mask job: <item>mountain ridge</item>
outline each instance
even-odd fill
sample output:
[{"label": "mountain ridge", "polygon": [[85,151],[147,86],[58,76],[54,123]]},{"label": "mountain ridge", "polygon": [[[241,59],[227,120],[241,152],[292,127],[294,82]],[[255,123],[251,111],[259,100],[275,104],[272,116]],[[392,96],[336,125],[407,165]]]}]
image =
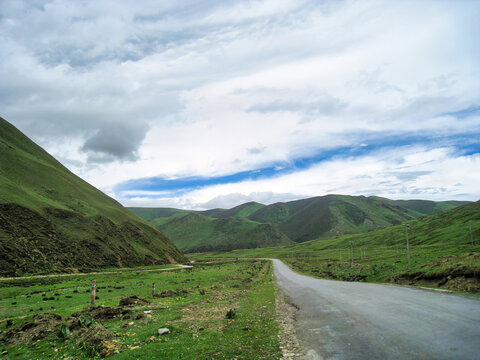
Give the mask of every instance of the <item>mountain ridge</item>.
[{"label": "mountain ridge", "polygon": [[[183,249],[190,252],[194,250],[188,243],[187,239],[198,243],[200,238],[202,243],[208,245],[208,239],[212,234],[207,235],[202,233],[198,234],[199,239],[193,239],[192,229],[188,229],[189,223],[188,218],[181,220],[189,214],[198,214],[213,219],[241,219],[253,221],[259,224],[271,224],[276,230],[271,229],[274,233],[278,230],[291,240],[295,242],[301,242],[319,238],[328,238],[348,234],[362,233],[397,224],[436,212],[455,207],[466,202],[435,202],[427,200],[391,200],[386,198],[330,194],[328,195],[266,205],[254,202],[248,202],[229,209],[214,209],[202,211],[193,211],[170,208],[127,208],[139,215],[143,216],[171,236],[172,240]],[[225,249],[225,246],[212,246],[211,250]],[[155,218],[155,214],[160,214],[164,217]]]}]

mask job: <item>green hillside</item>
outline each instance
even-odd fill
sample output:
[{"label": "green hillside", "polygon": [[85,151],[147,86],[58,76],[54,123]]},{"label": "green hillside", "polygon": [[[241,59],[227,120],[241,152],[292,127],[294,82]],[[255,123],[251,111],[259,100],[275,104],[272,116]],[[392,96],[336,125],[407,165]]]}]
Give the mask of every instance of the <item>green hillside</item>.
[{"label": "green hillside", "polygon": [[411,263],[408,267],[408,255],[406,245],[406,227],[402,224],[364,233],[310,241],[295,245],[261,249],[241,250],[218,254],[204,254],[200,256],[239,257],[269,257],[280,258],[301,272],[320,277],[344,280],[392,282],[443,287],[455,290],[480,292],[480,201],[442,212],[408,221],[408,232]]},{"label": "green hillside", "polygon": [[230,209],[221,211],[217,211],[213,212],[209,210],[201,213],[205,215],[216,218],[226,218],[230,217],[241,218],[248,218],[251,214],[266,206],[256,202],[248,202]]},{"label": "green hillside", "polygon": [[127,209],[134,213],[136,215],[147,221],[153,225],[158,227],[172,220],[172,219],[182,217],[190,213],[191,211],[179,209],[171,208],[160,208],[128,207]]},{"label": "green hillside", "polygon": [[109,266],[127,266],[184,261],[184,257],[170,241],[159,231],[124,208],[117,202],[70,172],[51,156],[5,120],[0,117],[0,251],[2,255],[0,259],[0,274],[4,275],[71,270],[87,270]]},{"label": "green hillside", "polygon": [[226,218],[216,219],[204,216],[193,212],[180,218],[175,218],[160,227],[160,228],[175,244],[179,249],[185,252],[216,251],[227,251],[235,249],[264,247],[290,244],[292,242],[274,226],[270,224],[258,223],[247,219],[230,217]]},{"label": "green hillside", "polygon": [[302,242],[321,237],[326,238],[334,236],[364,232],[399,223],[413,218],[406,209],[396,206],[392,206],[382,201],[362,196],[328,195],[327,196],[317,197],[282,203],[266,206],[251,214],[248,218],[259,222],[269,222],[278,225],[279,229],[295,242]]},{"label": "green hillside", "polygon": [[[325,239],[347,234],[363,233],[393,225],[445,209],[449,209],[466,202],[438,202],[419,200],[396,201],[378,197],[351,196],[343,195],[328,195],[281,203],[276,203],[268,206],[254,202],[245,203],[230,209],[215,209],[203,211],[193,211],[165,208],[128,208],[133,212],[163,230],[181,250],[190,252],[239,248],[253,248],[267,246],[266,234],[274,237],[270,240],[272,244],[284,244],[284,237],[296,242],[303,242],[318,238]],[[260,223],[271,227],[263,227],[261,233],[251,233],[251,227],[258,227]],[[220,219],[229,220],[228,224],[236,235],[232,237],[229,226],[218,226]],[[246,234],[257,237],[247,241]],[[240,233],[242,240],[237,240]],[[279,236],[280,231],[284,236]],[[214,229],[218,229],[214,235]]]},{"label": "green hillside", "polygon": [[392,200],[385,198],[373,196],[368,198],[380,201],[390,205],[399,207],[407,210],[410,215],[417,217],[428,215],[443,211],[452,209],[459,206],[467,204],[471,202],[465,201],[442,201],[438,202],[426,200]]}]

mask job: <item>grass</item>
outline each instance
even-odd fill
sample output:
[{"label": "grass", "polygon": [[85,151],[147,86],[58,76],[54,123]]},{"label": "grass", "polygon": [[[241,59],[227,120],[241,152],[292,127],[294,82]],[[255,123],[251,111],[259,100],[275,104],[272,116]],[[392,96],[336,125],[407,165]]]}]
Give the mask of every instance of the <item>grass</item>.
[{"label": "grass", "polygon": [[243,248],[252,248],[290,244],[292,242],[284,235],[272,224],[259,223],[248,219],[239,217],[213,218],[192,212],[180,218],[175,218],[160,227],[161,231],[170,238],[175,245],[182,251],[187,252],[193,252],[213,250],[227,250]]},{"label": "grass", "polygon": [[[212,263],[197,262],[193,270],[179,270],[168,272],[147,272],[140,269],[108,275],[95,275],[98,291],[97,305],[116,307],[122,297],[133,295],[148,299],[151,303],[132,306],[130,318],[100,321],[113,338],[97,348],[88,344],[78,344],[75,337],[64,340],[54,330],[43,339],[26,344],[2,344],[2,351],[6,350],[11,358],[37,359],[56,358],[83,359],[100,358],[99,352],[105,344],[114,359],[148,359],[157,358],[180,359],[277,359],[281,355],[277,338],[278,328],[275,319],[275,299],[271,263],[266,261],[236,262],[217,261]],[[2,331],[29,323],[34,315],[50,312],[61,315],[64,323],[68,323],[66,317],[83,309],[90,302],[90,280],[82,276],[70,276],[0,281],[0,327]],[[151,291],[152,282],[156,282],[157,291],[186,289],[184,293],[162,298],[152,298]],[[172,333],[159,336],[156,331],[162,327],[167,327]],[[231,320],[226,317],[227,311],[235,309],[235,315]],[[7,327],[8,320],[14,323]],[[55,300],[42,300],[51,297]]]},{"label": "grass", "polygon": [[124,208],[117,202],[72,173],[8,122],[0,117],[0,224],[0,251],[3,255],[0,260],[0,275],[19,275],[27,273],[61,271],[66,268],[75,268],[86,271],[107,266],[131,266],[143,264],[166,263],[176,260],[181,262],[185,259],[170,241],[154,227]]},{"label": "grass", "polygon": [[[408,262],[408,254],[406,246],[406,233],[404,225],[398,225],[362,234],[348,235],[327,239],[315,240],[294,245],[271,248],[240,250],[223,253],[190,254],[192,258],[239,257],[268,257],[279,258],[301,273],[323,278],[352,281],[386,282],[441,287],[457,291],[480,292],[480,201],[443,212],[409,221],[410,266]],[[472,228],[473,246],[470,239],[469,221]]]}]

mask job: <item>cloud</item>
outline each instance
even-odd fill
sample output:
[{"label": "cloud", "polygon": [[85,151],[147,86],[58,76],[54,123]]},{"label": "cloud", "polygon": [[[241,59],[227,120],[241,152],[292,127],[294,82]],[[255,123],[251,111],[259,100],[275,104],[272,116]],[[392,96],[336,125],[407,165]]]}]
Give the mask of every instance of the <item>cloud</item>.
[{"label": "cloud", "polygon": [[[480,200],[478,188],[480,174],[470,171],[480,165],[480,154],[461,155],[451,148],[431,148],[404,146],[392,148],[383,148],[358,156],[340,157],[319,162],[295,172],[279,173],[275,176],[266,178],[239,178],[237,182],[210,183],[194,188],[187,188],[176,196],[156,194],[159,201],[163,206],[202,209],[217,207],[229,208],[251,200],[266,204],[282,201],[287,201],[332,193],[356,195],[374,195],[397,199],[413,199],[418,198],[436,200]],[[121,198],[126,205],[139,205],[139,197]],[[251,193],[252,187],[258,191]],[[455,171],[450,170],[455,166]]]},{"label": "cloud", "polygon": [[[2,61],[0,65],[0,106],[3,116],[93,185],[114,192],[121,201],[149,202],[147,193],[123,195],[122,191],[157,191],[140,188],[119,189],[125,184],[138,185],[141,179],[174,180],[192,178],[229,180],[221,183],[204,183],[198,188],[187,187],[155,198],[158,203],[197,207],[221,196],[273,192],[274,196],[301,196],[321,194],[328,190],[378,192],[388,194],[387,184],[404,196],[419,192],[450,190],[435,171],[419,163],[409,170],[387,167],[378,184],[365,178],[356,179],[363,187],[351,187],[352,178],[334,176],[338,181],[309,186],[286,182],[274,190],[263,184],[279,184],[278,179],[295,179],[300,184],[306,180],[294,174],[312,175],[315,168],[333,161],[357,168],[344,160],[350,157],[360,159],[383,148],[449,148],[452,168],[465,157],[478,153],[480,86],[480,54],[476,36],[480,31],[477,18],[479,3],[451,1],[440,2],[336,1],[317,2],[288,0],[159,2],[146,0],[139,3],[110,1],[82,3],[54,0],[3,2],[0,23]],[[473,194],[469,182],[462,182],[452,194]],[[413,184],[400,190],[396,175]],[[260,178],[250,174],[272,168]],[[239,180],[234,174],[249,174]],[[392,163],[406,159],[392,157]]]},{"label": "cloud", "polygon": [[277,112],[281,111],[306,113],[310,115],[320,116],[323,115],[333,115],[337,114],[342,110],[347,107],[347,104],[343,101],[339,99],[330,97],[324,97],[314,101],[305,102],[307,101],[283,100],[277,100],[267,103],[261,103],[254,105],[245,111],[249,112],[253,111],[262,113]]},{"label": "cloud", "polygon": [[81,149],[85,152],[94,154],[89,156],[89,162],[99,163],[117,160],[123,160],[134,161],[138,159],[138,149],[145,137],[147,131],[146,127],[141,124],[124,125],[120,124],[116,124],[100,129],[98,132],[87,140]]},{"label": "cloud", "polygon": [[231,208],[237,205],[248,202],[253,201],[261,203],[269,202],[269,200],[275,195],[271,192],[265,192],[261,193],[251,193],[247,195],[242,194],[238,193],[234,193],[223,195],[219,195],[205,203],[198,206],[209,209],[212,208]]},{"label": "cloud", "polygon": [[464,119],[470,117],[476,116],[480,116],[480,105],[472,105],[467,108],[455,111],[442,114],[442,115],[455,117],[459,119]]},{"label": "cloud", "polygon": [[407,182],[416,180],[419,177],[427,175],[432,174],[432,171],[394,171],[387,174],[392,175],[397,179],[403,182]]}]

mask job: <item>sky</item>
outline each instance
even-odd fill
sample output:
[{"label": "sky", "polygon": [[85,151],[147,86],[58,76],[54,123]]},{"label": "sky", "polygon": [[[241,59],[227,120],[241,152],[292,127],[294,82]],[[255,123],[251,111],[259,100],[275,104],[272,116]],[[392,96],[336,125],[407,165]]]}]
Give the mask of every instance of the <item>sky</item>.
[{"label": "sky", "polygon": [[311,0],[217,1],[18,1],[0,0],[0,114],[79,176],[126,206],[172,207],[190,209],[229,208],[251,200],[266,204],[329,194],[374,195],[395,199],[480,200],[480,1],[372,1]]}]

